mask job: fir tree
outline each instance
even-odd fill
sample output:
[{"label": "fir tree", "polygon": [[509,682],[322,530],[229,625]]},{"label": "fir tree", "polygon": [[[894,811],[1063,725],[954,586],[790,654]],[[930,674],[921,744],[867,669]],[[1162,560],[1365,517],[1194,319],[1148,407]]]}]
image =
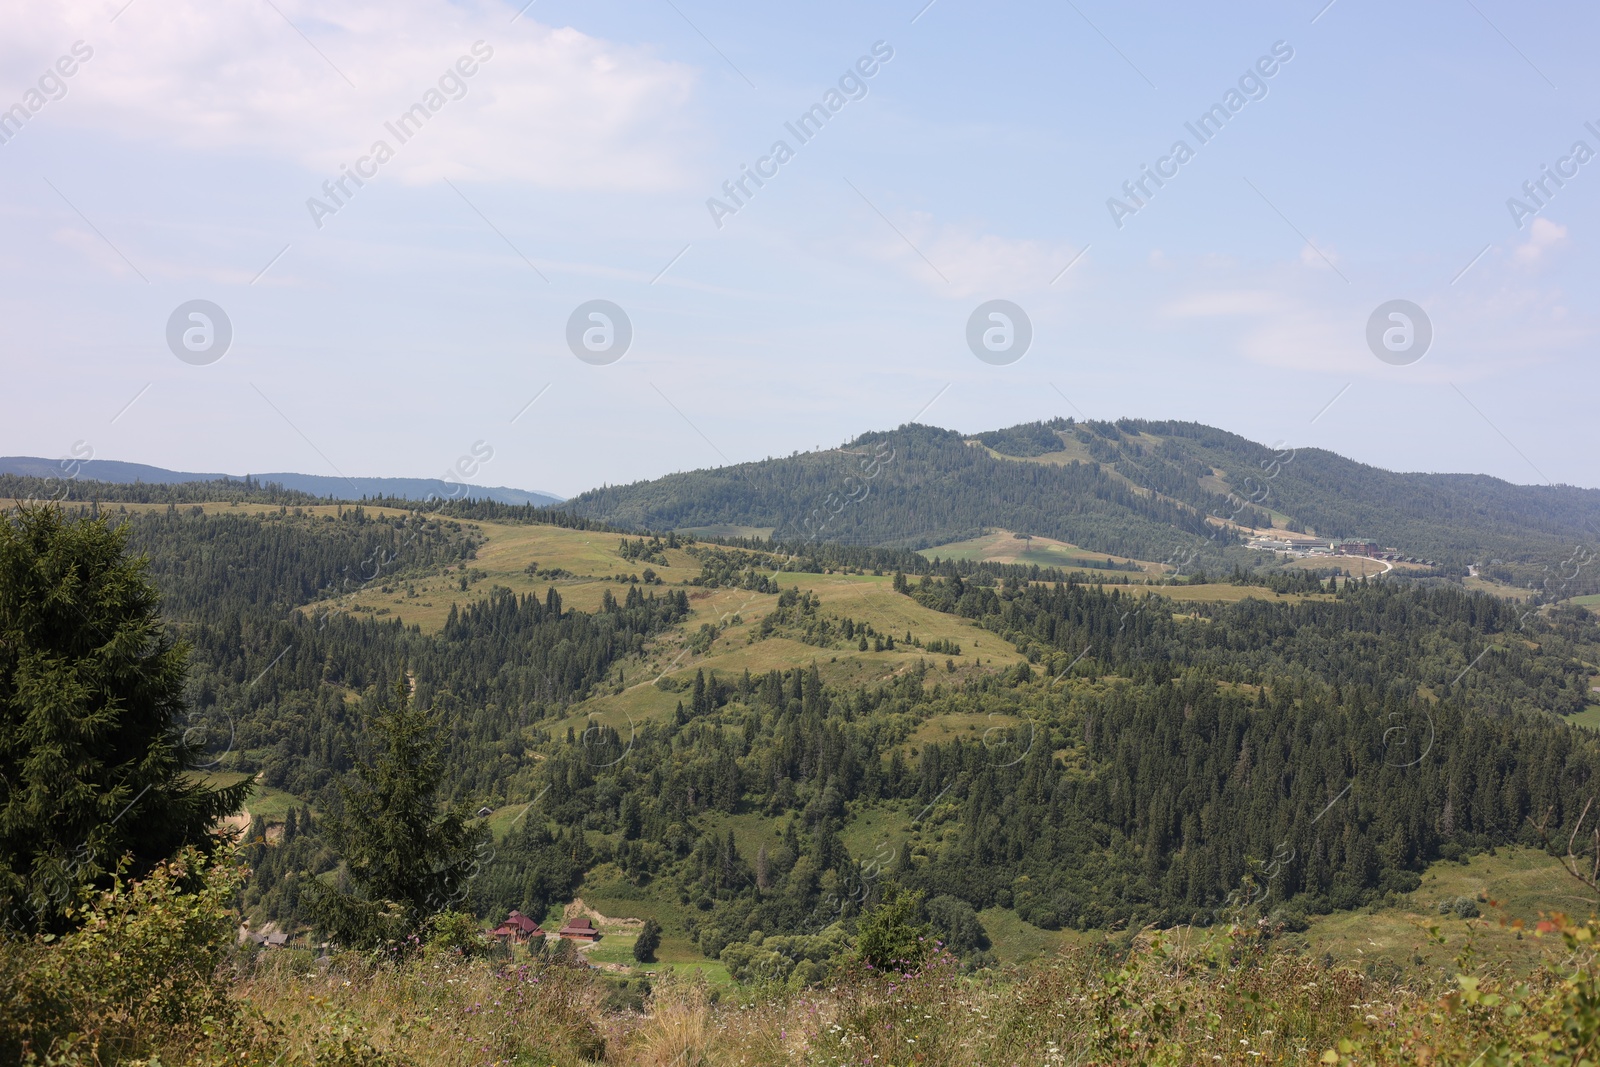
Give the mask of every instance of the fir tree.
[{"label": "fir tree", "polygon": [[633,955],[638,962],[646,963],[655,962],[655,954],[659,946],[661,938],[661,925],[653,918],[646,919],[633,947]]},{"label": "fir tree", "polygon": [[436,715],[413,706],[404,672],[389,704],[380,707],[367,726],[373,741],[371,754],[356,766],[353,779],[339,783],[344,812],[324,820],[323,833],[341,855],[353,892],[315,883],[306,895],[319,925],[340,943],[357,948],[399,947],[404,940],[417,932],[431,915],[456,908],[464,895],[474,847],[483,834],[483,827],[469,823],[466,811],[459,807],[441,812],[436,794],[444,772]]},{"label": "fir tree", "polygon": [[103,519],[66,519],[57,507],[25,508],[0,523],[0,783],[0,923],[25,930],[60,931],[69,925],[66,912],[83,886],[109,884],[109,874],[125,856],[136,876],[190,844],[209,850],[222,839],[213,829],[221,818],[239,809],[249,791],[249,781],[224,789],[210,788],[188,773],[201,763],[202,733],[184,726],[189,649],[169,636],[160,617],[160,598],[143,560],[127,554],[125,529],[112,530]]}]

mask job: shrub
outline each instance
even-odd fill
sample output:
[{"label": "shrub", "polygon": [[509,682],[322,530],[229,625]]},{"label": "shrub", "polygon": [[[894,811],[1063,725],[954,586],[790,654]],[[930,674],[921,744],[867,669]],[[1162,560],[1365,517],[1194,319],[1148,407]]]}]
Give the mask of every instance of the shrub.
[{"label": "shrub", "polygon": [[889,884],[884,887],[882,902],[862,916],[859,925],[854,957],[879,971],[898,969],[910,971],[919,967],[932,951],[932,928],[922,920],[922,891],[909,892]]},{"label": "shrub", "polygon": [[441,955],[452,955],[471,958],[487,955],[490,943],[482,928],[472,915],[455,911],[446,911],[431,916],[425,925],[425,955],[431,958]]},{"label": "shrub", "polygon": [[154,869],[143,881],[127,882],[119,871],[110,889],[70,910],[79,928],[64,937],[0,938],[0,1061],[17,1062],[30,1052],[50,1057],[83,1047],[101,1062],[190,1049],[208,1034],[228,1029],[237,1019],[237,1008],[219,968],[233,945],[236,918],[230,904],[245,874],[227,851],[208,864],[192,846]]},{"label": "shrub", "polygon": [[967,901],[948,895],[939,895],[928,901],[926,910],[934,933],[950,951],[959,957],[966,959],[990,947],[990,940],[974,910]]}]

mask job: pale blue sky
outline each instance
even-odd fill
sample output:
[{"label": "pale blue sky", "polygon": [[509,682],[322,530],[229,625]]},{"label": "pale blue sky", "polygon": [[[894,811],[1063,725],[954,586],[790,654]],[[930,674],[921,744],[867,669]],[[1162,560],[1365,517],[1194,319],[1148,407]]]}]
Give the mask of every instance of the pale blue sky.
[{"label": "pale blue sky", "polygon": [[[98,456],[185,469],[440,477],[480,441],[494,452],[475,480],[573,494],[591,486],[815,447],[914,418],[970,432],[1053,415],[1198,419],[1270,443],[1323,446],[1390,469],[1487,471],[1513,480],[1600,485],[1591,416],[1596,390],[1593,230],[1600,198],[1600,158],[1585,164],[1519,229],[1505,203],[1582,140],[1600,152],[1592,7],[1483,0],[1393,6],[1362,0],[1217,5],[974,3],[736,4],[710,0],[575,2],[496,3],[113,0],[9,14],[0,43],[0,108],[42,103],[0,149],[0,351],[8,387],[0,453],[63,456],[81,441]],[[968,315],[988,299],[1014,300],[1033,320],[1033,347],[1011,366],[981,363],[964,340]],[[1367,316],[1396,297],[1415,301],[1432,319],[1435,341],[1420,362],[1393,367],[1367,350]],[[621,361],[596,367],[575,358],[564,339],[570,312],[597,297],[627,310],[635,338]],[[169,314],[196,297],[225,308],[235,336],[224,358],[200,367],[176,359],[164,339]],[[878,43],[894,54],[806,145],[785,130]],[[1185,130],[1279,42],[1293,53],[1207,145]],[[487,57],[405,145],[384,130],[480,41]],[[795,153],[719,230],[705,202],[782,138]],[[1106,203],[1181,138],[1195,155],[1119,229]],[[318,229],[306,202],[383,137],[395,154]],[[40,78],[80,40],[94,53],[61,82]]]}]

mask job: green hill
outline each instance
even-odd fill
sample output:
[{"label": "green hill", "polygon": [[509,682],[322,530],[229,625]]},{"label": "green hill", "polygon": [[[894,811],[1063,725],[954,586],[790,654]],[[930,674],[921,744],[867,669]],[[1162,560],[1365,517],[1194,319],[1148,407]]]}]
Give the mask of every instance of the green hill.
[{"label": "green hill", "polygon": [[1360,537],[1457,569],[1481,563],[1487,575],[1521,586],[1559,570],[1576,544],[1592,542],[1600,531],[1600,490],[1560,486],[1521,486],[1483,475],[1391,472],[1320,449],[1272,448],[1203,424],[1125,419],[1112,423],[1060,420],[1012,427],[965,438],[953,431],[913,424],[885,433],[867,433],[837,449],[682,473],[650,481],[590,490],[563,505],[575,514],[636,529],[740,527],[768,529],[783,543],[817,540],[923,549],[969,539],[995,528],[1066,541],[1088,551],[1154,561],[1177,559],[1205,567],[1239,562],[1247,528],[1335,537]]},{"label": "green hill", "polygon": [[728,525],[773,528],[775,540],[791,543],[818,540],[920,549],[970,538],[996,526],[1046,536],[1125,557],[1152,560],[1198,551],[1220,560],[1222,548],[1240,539],[1207,526],[1206,509],[1227,507],[1225,496],[1208,493],[1194,503],[1143,492],[1097,462],[1057,465],[1015,462],[970,444],[957,432],[913,424],[890,433],[866,433],[840,449],[672,475],[657,480],[592,490],[563,505],[573,513],[628,527],[658,529]]},{"label": "green hill", "polygon": [[[469,907],[487,919],[514,907],[545,919],[580,893],[609,915],[661,920],[666,952],[710,962],[761,934],[806,939],[853,920],[883,877],[981,911],[1001,960],[1044,938],[1113,924],[1209,922],[1261,860],[1294,851],[1269,883],[1269,902],[1316,916],[1411,893],[1429,860],[1512,844],[1537,845],[1530,818],[1568,822],[1600,774],[1600,748],[1553,713],[1584,714],[1600,642],[1591,613],[1573,606],[1523,620],[1521,607],[1447,583],[1382,582],[1333,590],[1308,573],[1153,586],[1139,572],[1113,571],[1086,584],[1029,583],[1024,565],[982,560],[940,564],[899,552],[905,575],[671,538],[641,541],[552,523],[471,521],[370,507],[107,505],[149,559],[172,622],[192,647],[193,722],[204,725],[216,771],[250,775],[282,797],[282,835],[254,845],[245,903],[256,920],[297,924],[299,884],[337,866],[316,828],[362,744],[364,717],[403,670],[419,702],[442,715],[449,799],[472,811],[490,808],[498,844],[470,888]],[[824,939],[793,951],[832,951]]]}]

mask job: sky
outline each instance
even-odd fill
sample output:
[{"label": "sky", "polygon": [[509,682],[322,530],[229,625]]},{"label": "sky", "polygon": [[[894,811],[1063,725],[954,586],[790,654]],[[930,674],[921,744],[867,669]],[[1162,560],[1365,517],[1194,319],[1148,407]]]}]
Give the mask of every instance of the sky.
[{"label": "sky", "polygon": [[0,454],[128,460],[183,470],[468,478],[570,496],[587,488],[823,447],[914,420],[970,432],[1052,417],[1194,419],[1282,448],[1321,447],[1393,470],[1486,472],[1516,482],[1600,486],[1591,417],[1598,389],[1595,227],[1600,211],[1600,74],[1587,51],[1600,19],[1593,5],[1485,0],[1394,5],[1362,0],[1222,4],[926,0],[778,5],[696,0],[352,0],[100,0],[12,7],[0,46],[0,210],[0,354],[6,383]]}]

